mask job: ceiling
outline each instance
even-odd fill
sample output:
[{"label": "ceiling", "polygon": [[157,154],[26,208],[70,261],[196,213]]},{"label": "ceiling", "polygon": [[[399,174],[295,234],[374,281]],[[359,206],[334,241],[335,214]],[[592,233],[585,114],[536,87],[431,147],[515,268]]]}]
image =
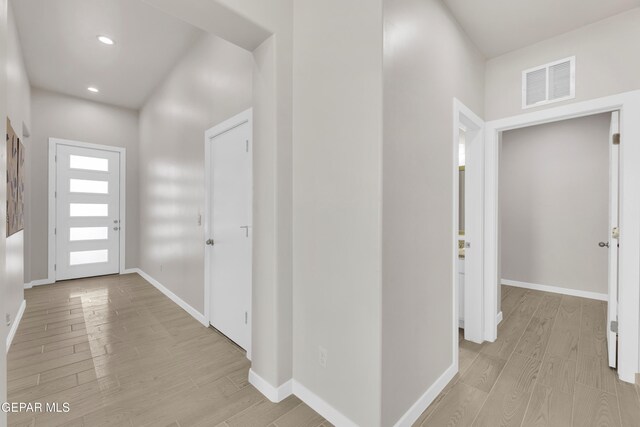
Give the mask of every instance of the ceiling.
[{"label": "ceiling", "polygon": [[[17,25],[25,63],[31,84],[36,87],[128,108],[139,109],[154,89],[163,79],[178,60],[203,32],[138,0],[10,0]],[[115,40],[115,45],[107,46],[97,40],[97,35],[105,35]],[[96,86],[101,92],[95,94],[86,90],[90,86]]]},{"label": "ceiling", "polygon": [[491,58],[511,51],[578,28],[639,6],[640,0],[444,0],[456,18],[485,56]]}]

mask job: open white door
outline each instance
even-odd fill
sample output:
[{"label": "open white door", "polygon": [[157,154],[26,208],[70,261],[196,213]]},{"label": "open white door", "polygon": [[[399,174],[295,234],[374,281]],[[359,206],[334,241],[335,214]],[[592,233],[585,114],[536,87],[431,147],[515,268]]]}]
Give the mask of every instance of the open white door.
[{"label": "open white door", "polygon": [[620,139],[619,120],[619,111],[612,112],[610,133],[609,150],[610,159],[609,202],[609,228],[610,238],[608,244],[608,309],[607,334],[609,367],[617,368],[618,293],[618,258],[619,254],[618,241],[619,211],[619,143]]},{"label": "open white door", "polygon": [[250,358],[251,326],[252,241],[251,219],[252,215],[252,157],[250,111],[233,118],[207,132],[207,140],[210,166],[208,188],[210,204],[208,219],[208,254],[210,266],[208,278],[210,288],[209,299],[209,323],[248,352]]},{"label": "open white door", "polygon": [[464,309],[465,313],[465,339],[479,343],[484,342],[482,318],[483,314],[483,257],[484,253],[483,218],[484,174],[483,170],[484,162],[484,150],[482,138],[482,128],[474,128],[467,126],[465,142],[465,273]]}]

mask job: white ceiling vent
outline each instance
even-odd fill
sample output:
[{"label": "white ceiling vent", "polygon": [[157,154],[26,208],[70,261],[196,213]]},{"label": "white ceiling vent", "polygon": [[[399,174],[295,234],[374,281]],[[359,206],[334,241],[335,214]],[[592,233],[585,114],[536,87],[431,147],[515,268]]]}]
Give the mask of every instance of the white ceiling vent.
[{"label": "white ceiling vent", "polygon": [[528,108],[573,98],[575,97],[575,56],[557,61],[523,71],[522,76],[522,108]]}]

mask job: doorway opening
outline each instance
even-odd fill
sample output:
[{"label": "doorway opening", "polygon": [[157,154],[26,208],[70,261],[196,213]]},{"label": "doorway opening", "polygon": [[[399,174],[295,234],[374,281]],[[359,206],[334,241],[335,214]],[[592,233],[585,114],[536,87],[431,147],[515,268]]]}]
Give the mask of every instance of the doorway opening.
[{"label": "doorway opening", "polygon": [[211,325],[246,351],[247,358],[251,359],[252,237],[252,200],[253,196],[252,185],[252,110],[247,110],[210,129],[205,133],[206,195],[205,226],[206,245],[205,256],[205,317]]},{"label": "doorway opening", "polygon": [[[640,173],[635,165],[640,164],[640,147],[634,143],[640,136],[640,128],[633,119],[640,111],[640,92],[635,91],[562,106],[492,121],[486,123],[485,138],[485,193],[484,198],[485,232],[484,277],[485,298],[483,302],[484,336],[485,341],[495,341],[499,334],[495,314],[498,308],[498,291],[503,278],[501,266],[500,193],[500,141],[508,131],[606,113],[611,119],[615,116],[613,112],[618,112],[618,120],[613,120],[614,125],[609,136],[605,136],[605,142],[618,145],[619,171],[619,192],[607,191],[607,196],[617,193],[619,198],[618,229],[609,218],[606,226],[612,230],[604,230],[589,246],[598,251],[612,263],[609,257],[617,255],[617,269],[605,268],[607,281],[611,284],[607,290],[605,298],[611,301],[610,307],[617,305],[617,323],[611,318],[599,334],[608,338],[610,349],[604,348],[602,359],[611,359],[611,364],[616,364],[619,378],[624,381],[633,382],[638,371],[638,335],[639,313],[637,302],[640,297],[637,284],[640,279],[637,263],[640,253]],[[617,285],[614,280],[608,278],[617,271],[618,276]],[[617,331],[617,360],[615,356],[615,331]],[[617,121],[619,128],[618,132],[613,132]],[[607,317],[613,317],[613,313],[607,313]],[[589,186],[583,185],[582,191]],[[598,247],[599,240],[603,247]]]},{"label": "doorway opening", "polygon": [[[562,348],[571,340],[578,340],[580,331],[578,318],[565,321],[563,343],[559,345],[558,335],[549,336],[556,311],[562,320],[575,307],[594,305],[592,324],[599,328],[600,339],[605,340],[606,301],[610,298],[609,309],[616,321],[617,268],[618,239],[610,234],[618,225],[618,147],[613,140],[618,133],[618,111],[614,111],[515,129],[502,132],[499,144],[499,264],[498,311],[504,305],[503,314],[515,323],[519,315],[515,306],[528,298],[533,304],[541,294],[529,290],[554,293],[553,298],[544,300],[546,309],[539,309],[540,345],[565,356],[571,355]],[[609,365],[615,367],[615,347],[612,347]],[[608,341],[615,346],[617,337],[611,332]],[[505,285],[509,287],[503,299],[500,292]],[[592,304],[571,296],[594,300]],[[606,362],[606,355],[602,354],[602,363]]]}]

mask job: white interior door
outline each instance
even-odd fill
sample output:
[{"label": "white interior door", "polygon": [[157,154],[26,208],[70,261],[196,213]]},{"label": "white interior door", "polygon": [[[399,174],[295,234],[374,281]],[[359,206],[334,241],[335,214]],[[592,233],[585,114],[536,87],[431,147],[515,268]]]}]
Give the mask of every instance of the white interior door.
[{"label": "white interior door", "polygon": [[608,311],[607,334],[609,367],[617,367],[617,332],[618,310],[618,259],[619,253],[617,232],[619,224],[619,136],[619,111],[614,111],[611,118],[610,139],[609,143],[610,165],[609,213],[608,272]]},{"label": "white interior door", "polygon": [[55,279],[62,280],[119,273],[120,257],[120,156],[118,152],[78,147],[69,145],[56,144],[56,221],[55,234],[56,246]]},{"label": "white interior door", "polygon": [[464,298],[464,313],[465,325],[464,339],[479,343],[484,342],[483,329],[483,295],[484,271],[483,267],[484,255],[483,209],[484,181],[484,150],[482,138],[482,129],[472,128],[469,124],[465,137],[465,221]]},{"label": "white interior door", "polygon": [[216,328],[244,349],[249,350],[250,339],[251,309],[252,253],[251,206],[252,190],[251,131],[249,123],[246,122],[209,139],[211,157],[210,189],[211,211],[209,228],[212,232],[209,237],[211,274],[210,311],[210,323]]}]

